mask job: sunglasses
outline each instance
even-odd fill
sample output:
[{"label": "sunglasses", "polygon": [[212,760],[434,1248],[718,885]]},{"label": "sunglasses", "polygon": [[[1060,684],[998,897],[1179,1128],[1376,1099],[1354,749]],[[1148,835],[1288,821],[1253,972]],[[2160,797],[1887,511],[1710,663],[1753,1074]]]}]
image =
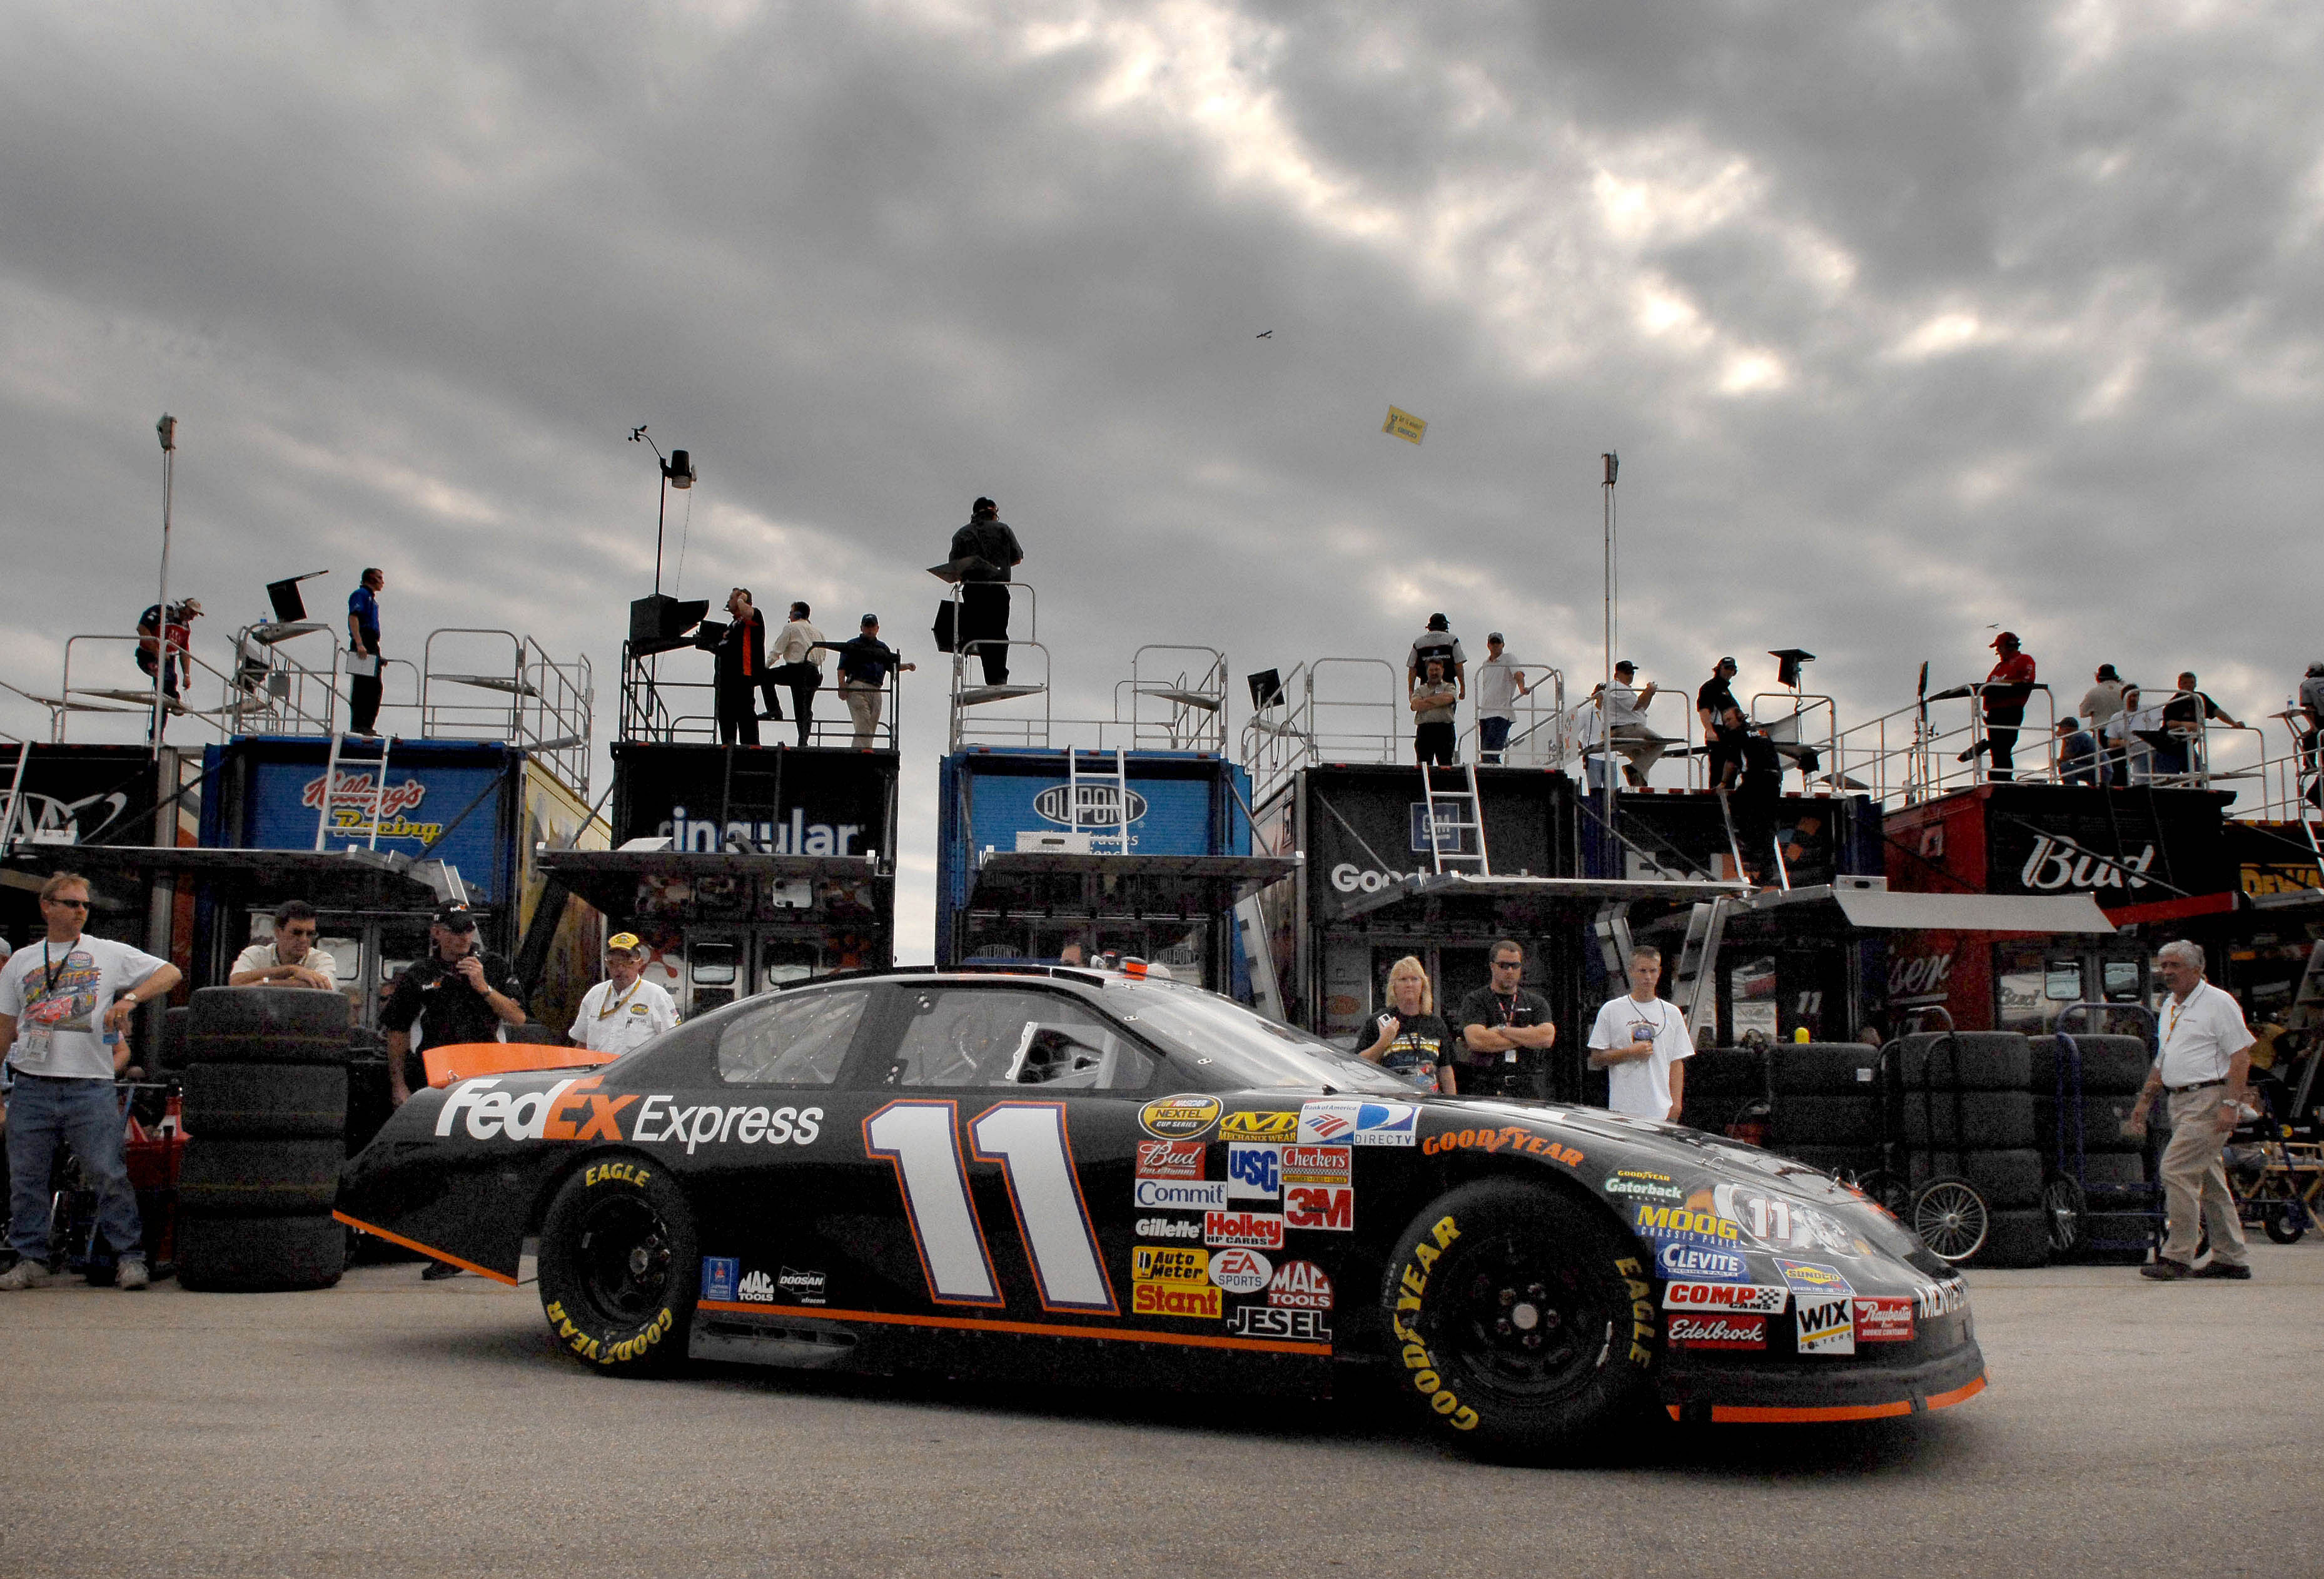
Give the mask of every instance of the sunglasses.
[{"label": "sunglasses", "polygon": [[71,908],[86,910],[91,907],[91,901],[85,899],[78,900],[52,899],[42,901],[63,908]]}]

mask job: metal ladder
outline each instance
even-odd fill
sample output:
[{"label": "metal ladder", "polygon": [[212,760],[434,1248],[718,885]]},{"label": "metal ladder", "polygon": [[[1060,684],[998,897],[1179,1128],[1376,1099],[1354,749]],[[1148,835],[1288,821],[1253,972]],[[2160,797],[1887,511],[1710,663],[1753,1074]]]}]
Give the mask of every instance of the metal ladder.
[{"label": "metal ladder", "polygon": [[1698,1036],[1705,1025],[1716,1025],[1716,961],[1731,901],[1726,895],[1692,906],[1673,982],[1673,998],[1685,1014],[1691,1035]]},{"label": "metal ladder", "polygon": [[[331,809],[336,795],[338,768],[342,761],[342,746],[349,737],[334,733],[327,758],[314,847],[316,852],[325,851],[330,826]],[[372,796],[367,847],[376,850],[384,794],[391,742],[382,735]]]},{"label": "metal ladder", "polygon": [[[1740,851],[1740,845],[1735,824],[1732,818],[1729,790],[1717,788],[1714,791],[1720,808],[1722,822],[1733,866],[1734,880],[1740,882],[1748,881]],[[1786,877],[1785,889],[1789,886]]]},{"label": "metal ladder", "polygon": [[[1419,767],[1424,790],[1424,817],[1434,873],[1441,875],[1447,872],[1446,861],[1476,863],[1475,875],[1490,876],[1491,873],[1481,816],[1481,803],[1473,763],[1463,763],[1461,769],[1466,789],[1439,793],[1434,788],[1432,766],[1423,762]],[[1440,827],[1454,833],[1456,845],[1462,842],[1457,836],[1474,833],[1475,852],[1445,851],[1440,838]],[[1440,824],[1435,808],[1441,801],[1457,809],[1465,802],[1469,817],[1452,818]]]},{"label": "metal ladder", "polygon": [[1117,853],[1125,855],[1130,853],[1129,796],[1125,753],[1119,748],[1111,753],[1113,766],[1111,773],[1097,772],[1085,775],[1079,772],[1079,758],[1085,753],[1102,762],[1107,753],[1101,752],[1084,753],[1070,746],[1067,751],[1068,780],[1068,803],[1076,830],[1082,825],[1083,816],[1081,789],[1085,782],[1093,787],[1110,785],[1113,788],[1115,827],[1102,834],[1092,831],[1093,845],[1102,839],[1117,842]]},{"label": "metal ladder", "polygon": [[30,740],[20,741],[15,765],[6,797],[5,813],[0,813],[0,856],[4,856],[14,847],[23,803],[23,785],[29,760]]}]

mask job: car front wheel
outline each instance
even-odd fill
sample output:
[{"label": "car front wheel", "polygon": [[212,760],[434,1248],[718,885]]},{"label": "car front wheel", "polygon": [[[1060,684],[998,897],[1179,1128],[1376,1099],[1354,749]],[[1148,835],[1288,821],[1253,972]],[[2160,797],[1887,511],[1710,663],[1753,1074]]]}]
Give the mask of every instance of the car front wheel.
[{"label": "car front wheel", "polygon": [[549,1206],[540,1240],[539,1278],[546,1316],[558,1338],[576,1357],[609,1373],[642,1374],[668,1369],[683,1358],[699,1274],[694,1223],[683,1193],[659,1163],[622,1154],[587,1162],[567,1178]]}]

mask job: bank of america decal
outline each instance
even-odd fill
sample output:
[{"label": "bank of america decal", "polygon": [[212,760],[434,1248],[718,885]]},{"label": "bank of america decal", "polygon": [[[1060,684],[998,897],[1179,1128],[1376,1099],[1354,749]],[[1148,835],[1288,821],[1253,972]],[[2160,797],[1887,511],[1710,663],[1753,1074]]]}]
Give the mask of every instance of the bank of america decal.
[{"label": "bank of america decal", "polygon": [[[1123,819],[1119,801],[1120,791],[1114,784],[1056,784],[1038,793],[1034,802],[1035,812],[1043,819],[1069,828],[1101,829],[1120,826]],[[1133,790],[1128,792],[1128,821],[1135,823],[1144,817],[1148,805],[1144,797]]]}]

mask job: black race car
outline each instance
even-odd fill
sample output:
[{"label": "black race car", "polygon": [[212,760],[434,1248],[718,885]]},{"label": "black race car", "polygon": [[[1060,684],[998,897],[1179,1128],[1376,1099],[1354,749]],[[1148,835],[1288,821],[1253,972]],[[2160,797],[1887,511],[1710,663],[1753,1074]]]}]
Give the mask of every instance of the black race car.
[{"label": "black race car", "polygon": [[1455,1439],[1502,1453],[1541,1450],[1646,1403],[1682,1419],[1817,1421],[1907,1415],[1962,1401],[1985,1385],[1961,1280],[1877,1205],[1820,1173],[1720,1138],[1585,1108],[1434,1094],[1215,994],[1156,979],[1066,968],[876,974],[803,985],[729,1005],[601,1068],[484,1076],[415,1094],[346,1170],[342,1219],[510,1283],[533,1234],[547,1320],[578,1360],[611,1371],[648,1371],[692,1356],[775,1365],[1323,1393],[1340,1361],[1386,1364],[1420,1415]]}]

